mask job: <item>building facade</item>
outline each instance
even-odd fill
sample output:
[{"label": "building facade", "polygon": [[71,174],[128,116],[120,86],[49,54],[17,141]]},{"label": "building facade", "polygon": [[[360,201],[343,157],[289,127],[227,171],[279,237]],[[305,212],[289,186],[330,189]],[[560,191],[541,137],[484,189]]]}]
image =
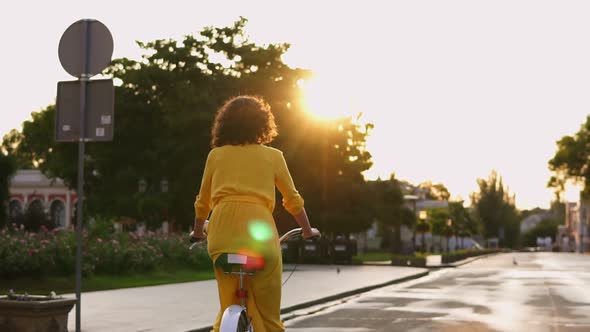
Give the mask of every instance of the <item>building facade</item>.
[{"label": "building facade", "polygon": [[565,217],[566,222],[565,227],[560,228],[558,232],[558,237],[556,240],[562,249],[562,251],[590,252],[589,224],[590,202],[584,200],[580,200],[577,202],[566,202]]},{"label": "building facade", "polygon": [[77,198],[75,191],[69,189],[61,179],[50,179],[38,170],[18,170],[11,180],[9,188],[10,194],[10,198],[8,206],[8,212],[9,220],[16,220],[30,209],[42,210],[55,226],[61,228],[70,228],[72,224],[72,219],[75,213],[74,209]]}]

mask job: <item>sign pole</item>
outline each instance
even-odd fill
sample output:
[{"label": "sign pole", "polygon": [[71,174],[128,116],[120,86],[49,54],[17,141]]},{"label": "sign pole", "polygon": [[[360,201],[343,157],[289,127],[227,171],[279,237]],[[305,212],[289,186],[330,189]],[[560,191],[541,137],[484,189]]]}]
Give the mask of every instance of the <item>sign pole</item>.
[{"label": "sign pole", "polygon": [[83,21],[84,40],[83,45],[84,50],[83,65],[84,70],[79,79],[80,85],[80,128],[78,156],[78,176],[77,191],[78,195],[77,210],[76,233],[77,244],[76,261],[76,296],[77,300],[76,309],[76,332],[81,332],[81,299],[82,277],[82,271],[83,239],[82,235],[83,221],[84,182],[85,137],[86,137],[85,129],[86,125],[86,86],[89,78],[87,73],[88,67],[90,48],[90,32],[88,19]]},{"label": "sign pole", "polygon": [[[106,80],[90,81],[91,77],[99,73],[110,64],[113,50],[113,40],[109,30],[101,22],[91,19],[82,19],[69,26],[60,39],[58,51],[60,61],[64,69],[79,80],[75,81],[58,83],[58,96],[56,106],[56,142],[74,142],[78,139],[78,167],[77,188],[76,225],[75,289],[76,297],[76,332],[81,332],[81,307],[83,242],[84,188],[85,149],[85,141],[112,141],[113,122],[113,92],[112,80]],[[87,129],[87,122],[91,123],[95,131]],[[77,93],[79,93],[79,104],[75,102]],[[75,90],[79,85],[79,92]]]}]

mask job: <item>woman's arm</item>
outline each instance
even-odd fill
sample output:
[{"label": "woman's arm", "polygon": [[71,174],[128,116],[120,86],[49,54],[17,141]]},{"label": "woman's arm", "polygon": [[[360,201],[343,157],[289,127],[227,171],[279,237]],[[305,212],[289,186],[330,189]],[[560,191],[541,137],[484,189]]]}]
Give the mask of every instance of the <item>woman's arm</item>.
[{"label": "woman's arm", "polygon": [[316,229],[311,227],[304,205],[304,200],[296,189],[285,160],[281,152],[277,159],[276,166],[276,171],[275,182],[283,197],[283,205],[288,212],[293,216],[298,225],[302,228],[303,234],[302,234],[305,239],[319,236],[320,232]]},{"label": "woman's arm", "polygon": [[193,237],[202,239],[206,238],[203,229],[203,225],[211,210],[211,186],[213,169],[212,160],[212,150],[209,154],[206,162],[201,185],[199,193],[195,200],[194,206],[195,210],[195,219],[194,224]]},{"label": "woman's arm", "polygon": [[293,215],[294,218],[297,223],[302,229],[302,235],[304,239],[310,238],[312,237],[316,237],[320,235],[320,232],[316,229],[311,227],[308,217],[306,213],[306,210],[303,208],[300,213]]}]

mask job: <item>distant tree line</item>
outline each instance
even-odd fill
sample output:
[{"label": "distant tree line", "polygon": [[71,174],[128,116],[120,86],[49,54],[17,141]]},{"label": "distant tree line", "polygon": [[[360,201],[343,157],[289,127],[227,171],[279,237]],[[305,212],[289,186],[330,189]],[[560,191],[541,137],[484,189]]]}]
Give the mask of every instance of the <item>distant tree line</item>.
[{"label": "distant tree line", "polygon": [[[441,235],[501,237],[504,245],[517,246],[520,216],[515,206],[515,197],[505,189],[501,178],[494,172],[486,179],[478,179],[479,192],[472,195],[472,210],[460,202],[449,201],[449,209],[436,211],[426,220],[419,220],[412,211],[404,207],[404,186],[408,183],[394,177],[387,180],[365,182],[362,173],[372,166],[371,154],[366,147],[366,138],[374,126],[357,117],[347,117],[319,122],[305,112],[300,84],[313,75],[309,70],[289,67],[281,58],[289,48],[288,44],[259,45],[250,41],[245,31],[247,19],[241,18],[229,27],[207,27],[196,35],[189,35],[180,40],[166,39],[138,43],[144,54],[141,60],[115,59],[104,74],[115,79],[115,137],[113,143],[87,143],[85,174],[86,214],[106,218],[133,218],[155,228],[163,220],[173,221],[179,229],[187,229],[193,220],[193,200],[199,188],[201,176],[210,146],[210,128],[217,108],[230,97],[241,94],[260,95],[270,103],[281,133],[272,145],[282,150],[314,224],[328,234],[348,234],[364,231],[377,219],[390,236],[389,248],[400,251],[400,229],[404,225],[417,234],[428,232]],[[61,177],[71,189],[77,186],[77,148],[75,144],[55,142],[55,105],[49,105],[24,122],[22,131],[13,130],[3,138],[0,156],[0,202],[6,206],[8,197],[7,181],[16,168],[38,168],[50,177]],[[566,179],[589,180],[588,151],[582,148],[588,143],[588,122],[576,136],[562,138],[558,152],[550,162],[550,167],[556,174],[550,185],[560,187]],[[419,185],[429,199],[450,200],[451,195],[444,185],[426,182]],[[296,224],[280,206],[275,212],[279,230],[284,231]],[[6,222],[5,209],[0,209],[0,226]]]}]

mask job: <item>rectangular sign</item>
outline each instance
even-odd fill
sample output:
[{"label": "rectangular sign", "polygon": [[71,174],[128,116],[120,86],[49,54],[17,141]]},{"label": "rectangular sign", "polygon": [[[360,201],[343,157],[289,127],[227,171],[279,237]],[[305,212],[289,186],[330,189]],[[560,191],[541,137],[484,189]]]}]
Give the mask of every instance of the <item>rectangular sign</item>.
[{"label": "rectangular sign", "polygon": [[[114,133],[114,88],[112,79],[104,79],[100,80],[91,80],[86,83],[86,126],[85,131],[86,141],[112,141]],[[80,81],[64,81],[58,82],[56,112],[55,117],[56,141],[61,142],[78,142],[80,135]]]}]

